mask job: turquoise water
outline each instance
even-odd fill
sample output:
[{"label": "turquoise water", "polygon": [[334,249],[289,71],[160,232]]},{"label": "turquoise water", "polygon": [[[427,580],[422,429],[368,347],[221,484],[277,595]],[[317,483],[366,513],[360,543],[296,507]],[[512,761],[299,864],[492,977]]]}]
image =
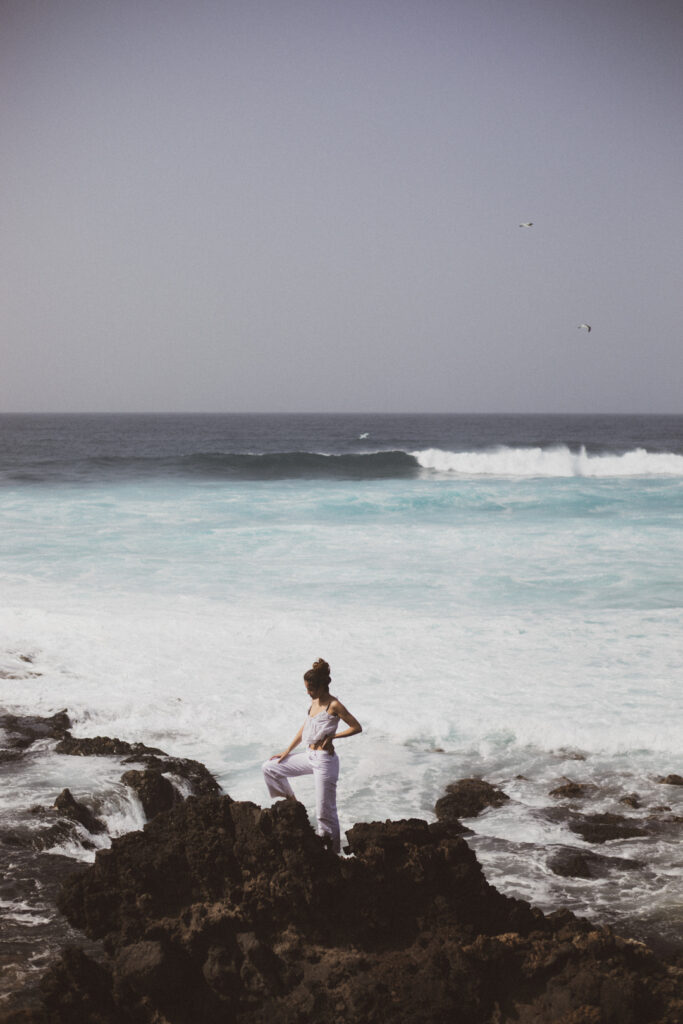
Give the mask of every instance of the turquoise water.
[{"label": "turquoise water", "polygon": [[[363,736],[340,743],[342,829],[361,819],[433,815],[433,804],[450,780],[476,774],[498,783],[514,798],[509,806],[476,819],[473,843],[492,881],[547,908],[562,905],[649,932],[680,929],[680,867],[669,825],[644,841],[618,841],[611,852],[648,862],[648,870],[599,884],[560,879],[547,870],[549,850],[582,841],[549,811],[548,791],[568,776],[597,786],[590,810],[639,816],[618,801],[637,790],[646,809],[666,804],[680,814],[680,791],[656,779],[681,770],[683,555],[683,421],[675,418],[495,417],[162,417],[24,418],[4,418],[0,455],[3,588],[0,672],[21,676],[20,654],[30,655],[35,676],[0,680],[3,707],[46,714],[67,706],[79,735],[107,734],[149,743],[206,762],[234,798],[266,802],[259,762],[291,740],[307,710],[301,674],[320,655],[332,664],[333,689],[365,726]],[[34,803],[53,799],[59,768],[45,751],[45,772],[35,766],[28,784]],[[10,787],[0,806],[0,816],[19,813]],[[84,765],[80,795],[86,798],[93,788]],[[301,797],[313,816],[312,796],[302,783]]]}]

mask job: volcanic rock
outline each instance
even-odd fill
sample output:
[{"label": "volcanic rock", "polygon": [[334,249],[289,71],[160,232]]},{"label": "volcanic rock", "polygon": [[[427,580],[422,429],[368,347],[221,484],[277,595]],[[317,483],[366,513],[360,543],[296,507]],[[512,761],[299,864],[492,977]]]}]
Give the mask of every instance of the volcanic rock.
[{"label": "volcanic rock", "polygon": [[126,771],[120,780],[134,790],[141,802],[145,815],[148,820],[163,811],[168,810],[182,799],[180,795],[169,780],[160,771],[148,770],[143,771],[133,770]]},{"label": "volcanic rock", "polygon": [[523,901],[506,898],[486,882],[475,856],[453,825],[416,820],[356,824],[347,834],[352,856],[337,858],[312,831],[302,805],[284,800],[266,809],[220,796],[192,798],[157,816],[140,831],[113,841],[111,850],[99,852],[93,865],[64,886],[60,906],[70,921],[92,938],[102,937],[108,957],[102,965],[72,949],[49,972],[42,991],[46,1014],[32,1024],[115,1024],[189,1024],[334,1022],[338,1024],[436,1024],[448,1020],[468,1024],[560,1024],[674,1024],[683,999],[681,974],[657,959],[647,947],[590,926],[564,910],[546,917]]},{"label": "volcanic rock", "polygon": [[64,710],[46,718],[35,716],[18,716],[11,714],[0,715],[0,727],[9,734],[8,748],[24,750],[29,747],[38,739],[52,738],[60,739],[67,735],[71,724],[67,714]]},{"label": "volcanic rock", "polygon": [[96,736],[98,737],[77,738],[67,735],[55,748],[57,753],[70,755],[85,756],[115,756],[137,754],[164,754],[160,749],[148,747],[141,743],[131,743],[115,738]]},{"label": "volcanic rock", "polygon": [[502,790],[483,780],[473,778],[460,780],[450,784],[446,788],[446,795],[438,800],[435,807],[435,811],[440,820],[449,820],[474,817],[487,807],[499,807],[510,799]]},{"label": "volcanic rock", "polygon": [[569,824],[570,829],[581,836],[586,842],[601,843],[615,839],[623,839],[647,836],[649,831],[633,821],[622,816],[610,813],[587,815],[571,820]]},{"label": "volcanic rock", "polygon": [[612,869],[633,870],[642,868],[643,864],[639,861],[616,857],[606,857],[595,853],[589,850],[581,850],[571,847],[565,847],[556,852],[548,859],[548,866],[555,874],[565,877],[574,877],[586,879],[602,878],[608,875]]},{"label": "volcanic rock", "polygon": [[657,781],[661,784],[673,785],[678,786],[683,786],[683,777],[677,774],[670,774],[665,777],[660,777]]},{"label": "volcanic rock", "polygon": [[106,824],[95,816],[84,804],[76,801],[68,788],[63,790],[55,800],[54,807],[61,815],[79,823],[90,833],[97,834],[106,831]]},{"label": "volcanic rock", "polygon": [[591,784],[585,783],[579,783],[568,779],[565,784],[554,789],[549,792],[550,796],[561,798],[583,799],[595,791],[596,787]]}]

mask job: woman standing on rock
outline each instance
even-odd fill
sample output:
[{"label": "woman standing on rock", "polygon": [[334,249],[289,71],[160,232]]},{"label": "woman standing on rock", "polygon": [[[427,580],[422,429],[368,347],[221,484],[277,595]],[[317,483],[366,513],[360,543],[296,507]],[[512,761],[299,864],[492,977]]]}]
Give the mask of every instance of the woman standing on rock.
[{"label": "woman standing on rock", "polygon": [[[337,853],[340,849],[340,832],[336,804],[336,790],[339,771],[339,760],[334,750],[333,741],[360,733],[362,728],[359,722],[329,691],[331,679],[329,663],[319,658],[303,676],[306,689],[312,701],[306,720],[286,750],[271,757],[262,767],[269,794],[273,797],[296,799],[288,778],[313,773],[315,785],[318,834],[326,838]],[[294,754],[290,753],[303,741],[307,750]],[[344,731],[336,733],[340,719],[350,727]]]}]

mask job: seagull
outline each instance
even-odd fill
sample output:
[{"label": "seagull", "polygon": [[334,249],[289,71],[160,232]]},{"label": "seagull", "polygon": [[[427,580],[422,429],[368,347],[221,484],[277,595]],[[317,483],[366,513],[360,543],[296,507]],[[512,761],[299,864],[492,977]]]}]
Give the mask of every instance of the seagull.
[{"label": "seagull", "polygon": [[359,439],[366,439],[369,435],[368,431],[364,433],[362,433],[359,435]]},{"label": "seagull", "polygon": [[533,226],[533,222],[524,222],[519,224],[519,227],[526,228]]},{"label": "seagull", "polygon": [[591,330],[591,325],[584,323],[582,323],[578,325],[577,329],[585,329],[589,334]]}]

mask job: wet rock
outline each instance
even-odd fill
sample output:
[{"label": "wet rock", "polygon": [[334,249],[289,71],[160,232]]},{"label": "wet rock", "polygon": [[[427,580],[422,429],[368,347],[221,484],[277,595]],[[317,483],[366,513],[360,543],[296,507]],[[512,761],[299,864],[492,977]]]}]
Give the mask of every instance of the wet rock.
[{"label": "wet rock", "polygon": [[6,763],[15,762],[23,758],[24,754],[24,750],[9,750],[5,749],[0,751],[0,763]]},{"label": "wet rock", "polygon": [[549,795],[558,798],[583,799],[594,793],[596,788],[594,785],[586,783],[579,783],[568,779],[565,784],[558,787],[550,791]]},{"label": "wet rock", "polygon": [[438,817],[450,820],[461,818],[475,817],[488,806],[499,807],[509,800],[508,796],[499,788],[481,779],[463,779],[446,786],[446,795],[437,802],[435,809]]},{"label": "wet rock", "polygon": [[154,940],[144,940],[121,948],[116,955],[114,973],[117,987],[141,996],[150,995],[157,1001],[166,1001],[170,994],[176,993],[183,980],[182,958],[178,956],[161,942]]},{"label": "wet rock", "polygon": [[266,809],[218,796],[191,798],[154,818],[142,831],[114,840],[110,851],[99,851],[94,864],[65,886],[60,905],[72,923],[103,940],[109,956],[101,966],[71,952],[52,971],[45,989],[51,1024],[84,1021],[106,1024],[222,1024],[230,1019],[249,1024],[333,1021],[337,1024],[432,1024],[450,1019],[474,1024],[610,1023],[617,1024],[673,1024],[682,993],[681,977],[644,946],[617,938],[607,929],[595,929],[564,911],[546,917],[523,901],[506,898],[487,883],[474,854],[448,822],[407,821],[360,823],[347,832],[352,857],[340,858],[326,850],[311,828],[301,804],[283,800]]},{"label": "wet rock", "polygon": [[628,870],[636,870],[644,867],[641,862],[624,858],[602,856],[591,851],[568,847],[557,851],[548,859],[548,866],[554,873],[563,877],[572,877],[590,879],[606,877],[614,869]]},{"label": "wet rock", "polygon": [[583,816],[569,821],[569,826],[571,830],[582,837],[586,842],[597,843],[603,843],[610,840],[642,837],[650,834],[648,829],[622,816],[610,813]]},{"label": "wet rock", "polygon": [[660,777],[657,781],[661,784],[673,785],[678,786],[683,786],[683,777],[677,774],[670,774],[664,777]]},{"label": "wet rock", "polygon": [[7,746],[11,749],[28,749],[36,740],[48,738],[60,739],[66,735],[71,724],[67,714],[64,710],[46,718],[35,716],[18,716],[10,714],[0,715],[0,727],[8,733]]},{"label": "wet rock", "polygon": [[84,804],[76,801],[68,788],[63,790],[55,800],[54,807],[61,815],[79,823],[89,832],[93,834],[98,834],[106,831],[106,824],[95,816]]},{"label": "wet rock", "polygon": [[135,770],[129,770],[122,776],[121,781],[126,785],[133,789],[140,800],[147,819],[149,820],[159,813],[168,810],[182,799],[180,795],[170,781],[160,772],[160,771],[148,770],[143,771]]},{"label": "wet rock", "polygon": [[[105,736],[76,738],[68,735],[56,746],[57,753],[75,756],[121,756],[124,763],[142,764],[149,771],[158,775],[162,773],[171,774],[187,783],[188,791],[194,795],[214,795],[220,793],[220,787],[213,776],[204,765],[197,761],[169,756],[160,749]],[[148,817],[162,809],[167,809],[175,802],[169,800],[170,791],[166,786],[167,779],[160,782],[150,781],[148,785],[134,781],[132,775],[128,784],[134,788],[141,787],[146,796],[141,797],[144,806],[147,799],[155,808]],[[161,795],[162,789],[166,794],[166,798]]]},{"label": "wet rock", "polygon": [[642,801],[637,793],[633,793],[624,796],[620,798],[619,802],[634,809],[640,809],[642,806]]},{"label": "wet rock", "polygon": [[141,743],[131,743],[114,738],[97,736],[98,737],[78,738],[67,736],[55,748],[57,753],[75,756],[111,756],[153,754],[157,755],[164,753],[156,748],[151,748]]},{"label": "wet rock", "polygon": [[89,957],[82,949],[72,947],[67,949],[62,956],[48,971],[41,984],[43,1001],[46,1012],[44,1019],[45,1024],[86,1024],[124,1024],[126,1018],[121,1016],[121,1008],[114,1002],[112,974],[109,970]]},{"label": "wet rock", "polygon": [[158,756],[150,754],[142,754],[144,755],[125,758],[123,763],[143,763],[148,769],[170,774],[187,783],[192,795],[198,796],[219,794],[221,789],[214,777],[202,763],[194,760],[174,757],[166,755]]}]

